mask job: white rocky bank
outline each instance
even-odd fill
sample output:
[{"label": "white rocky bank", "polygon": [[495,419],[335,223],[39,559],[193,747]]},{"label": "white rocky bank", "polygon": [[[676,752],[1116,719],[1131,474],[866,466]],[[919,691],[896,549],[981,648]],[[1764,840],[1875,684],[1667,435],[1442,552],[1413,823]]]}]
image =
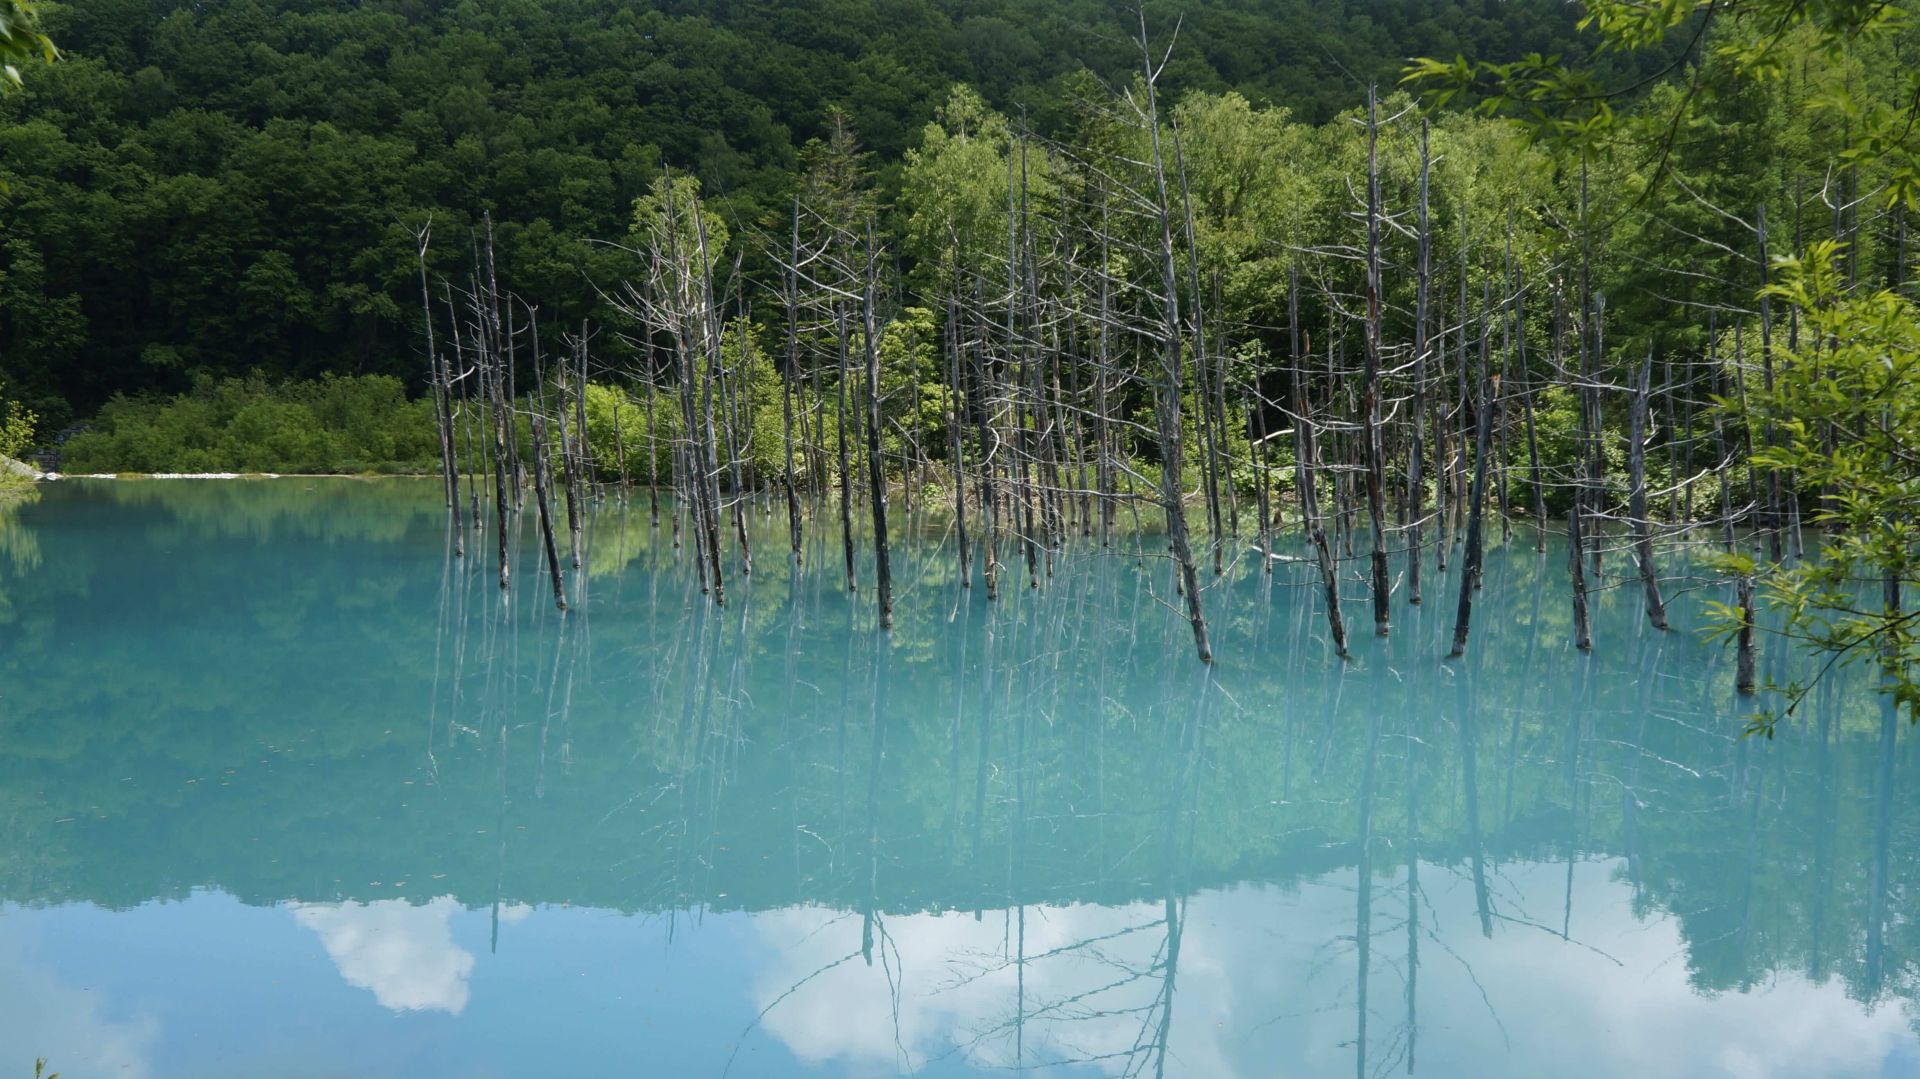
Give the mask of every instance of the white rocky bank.
[{"label": "white rocky bank", "polygon": [[35,481],[54,480],[61,478],[59,473],[43,473],[28,464],[6,457],[0,457],[0,470]]}]

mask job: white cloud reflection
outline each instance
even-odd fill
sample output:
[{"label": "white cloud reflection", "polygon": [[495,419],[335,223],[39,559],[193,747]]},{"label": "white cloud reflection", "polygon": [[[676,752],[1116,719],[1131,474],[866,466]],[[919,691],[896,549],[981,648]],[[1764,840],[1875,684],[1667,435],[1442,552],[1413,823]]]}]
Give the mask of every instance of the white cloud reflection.
[{"label": "white cloud reflection", "polygon": [[[1539,928],[1498,920],[1490,939],[1480,933],[1471,885],[1438,867],[1424,867],[1422,926],[1437,918],[1445,948],[1423,934],[1418,972],[1416,1075],[1769,1079],[1905,1075],[1920,1069],[1920,1041],[1898,1005],[1862,1006],[1842,986],[1786,974],[1750,991],[1701,996],[1688,982],[1686,947],[1672,917],[1632,918],[1628,885],[1614,878],[1614,862],[1576,865],[1570,942]],[[984,1069],[1080,1060],[1111,1076],[1126,1073],[1156,1038],[1165,942],[1159,905],[1028,907],[1024,969],[1010,962],[1018,927],[1004,914],[923,914],[884,919],[886,970],[878,945],[871,970],[858,955],[818,974],[766,1014],[763,1028],[809,1066],[835,1065],[858,1074],[892,1074],[953,1053]],[[1261,885],[1200,893],[1186,904],[1166,1073],[1198,1077],[1352,1075],[1358,1026],[1354,878],[1350,870],[1289,890]],[[1368,1075],[1406,1070],[1406,892],[1400,878],[1375,881],[1366,1044]],[[796,983],[859,947],[861,918],[813,907],[760,915],[753,921],[772,958],[751,988],[756,1009],[765,1008]],[[1566,866],[1509,865],[1498,880],[1501,911],[1559,926]]]},{"label": "white cloud reflection", "polygon": [[144,1079],[152,1073],[151,1052],[160,1035],[160,1023],[150,1016],[111,1018],[105,1014],[103,994],[66,982],[57,971],[22,954],[16,941],[0,934],[0,1050],[0,1059],[9,1075],[29,1075],[36,1056],[49,1059],[50,1070],[75,1078],[94,1075]]},{"label": "white cloud reflection", "polygon": [[349,986],[370,990],[381,1005],[395,1011],[441,1011],[458,1016],[469,1000],[469,978],[475,962],[473,954],[453,943],[450,917],[461,908],[452,896],[442,896],[417,907],[402,899],[326,904],[294,904],[295,920],[318,934],[328,954]]}]

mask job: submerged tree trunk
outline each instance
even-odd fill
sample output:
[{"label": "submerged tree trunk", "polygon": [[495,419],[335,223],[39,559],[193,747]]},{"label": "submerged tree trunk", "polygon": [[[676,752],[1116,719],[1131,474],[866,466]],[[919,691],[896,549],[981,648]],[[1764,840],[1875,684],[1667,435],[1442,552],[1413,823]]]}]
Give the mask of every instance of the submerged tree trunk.
[{"label": "submerged tree trunk", "polygon": [[1314,429],[1301,360],[1301,340],[1298,325],[1298,273],[1296,268],[1290,274],[1288,301],[1289,307],[1289,332],[1294,368],[1291,381],[1295,439],[1296,479],[1303,527],[1318,570],[1331,638],[1336,655],[1348,656],[1347,637],[1342,612],[1335,563],[1319,510],[1315,476],[1317,450]]},{"label": "submerged tree trunk", "polygon": [[1629,513],[1639,573],[1643,586],[1647,616],[1655,629],[1667,629],[1667,620],[1659,586],[1648,514],[1644,451],[1648,410],[1649,380],[1653,357],[1651,349],[1640,370],[1630,408],[1629,459],[1631,489]]},{"label": "submerged tree trunk", "polygon": [[1476,404],[1477,420],[1473,474],[1468,510],[1465,558],[1462,569],[1451,655],[1457,657],[1464,653],[1468,639],[1472,605],[1472,594],[1477,585],[1483,554],[1483,524],[1488,448],[1496,395],[1498,391],[1497,379],[1489,375],[1483,349],[1478,400]]},{"label": "submerged tree trunk", "polygon": [[1385,535],[1384,458],[1380,411],[1381,381],[1381,194],[1377,150],[1378,130],[1374,89],[1369,86],[1367,127],[1368,153],[1368,236],[1366,278],[1365,372],[1362,396],[1362,430],[1371,544],[1370,555],[1374,617],[1377,635],[1386,636],[1390,630],[1390,584]]},{"label": "submerged tree trunk", "polygon": [[534,408],[531,418],[534,464],[534,484],[545,557],[553,591],[556,609],[567,610],[567,604],[555,541],[550,509],[549,449],[547,439],[546,419],[542,410]]},{"label": "submerged tree trunk", "polygon": [[1424,480],[1422,470],[1426,439],[1431,272],[1431,225],[1429,217],[1429,194],[1431,163],[1428,122],[1423,118],[1421,127],[1419,188],[1417,211],[1416,299],[1414,333],[1415,367],[1411,441],[1408,450],[1407,484],[1409,543],[1407,562],[1408,603],[1418,605],[1422,600],[1421,574],[1423,551]]},{"label": "submerged tree trunk", "polygon": [[499,567],[499,585],[504,590],[510,586],[510,567],[508,533],[509,497],[508,487],[509,461],[508,445],[512,434],[510,423],[509,404],[496,348],[489,348],[492,371],[489,382],[492,397],[491,410],[492,414],[495,492],[496,496],[496,531]]},{"label": "submerged tree trunk", "polygon": [[946,309],[945,351],[948,359],[948,374],[952,405],[946,412],[949,435],[949,447],[957,545],[959,586],[964,589],[971,587],[970,547],[967,528],[963,425],[967,404],[963,389],[962,364],[957,307],[950,293]]},{"label": "submerged tree trunk", "polygon": [[1754,604],[1753,577],[1749,574],[1741,574],[1736,581],[1736,595],[1740,621],[1737,638],[1736,691],[1743,695],[1751,695],[1755,690],[1755,658],[1753,641],[1754,621]]},{"label": "submerged tree trunk", "polygon": [[[578,488],[581,481],[581,463],[569,430],[568,412],[572,404],[569,392],[573,379],[567,362],[563,360],[560,367],[562,374],[559,384],[560,406],[556,413],[559,430],[561,456],[570,542],[571,566],[578,571],[583,565],[584,546],[583,542],[582,495]],[[581,442],[585,440],[585,429],[576,416],[576,425]],[[578,348],[585,350],[584,334]]]},{"label": "submerged tree trunk", "polygon": [[795,201],[790,254],[786,278],[787,337],[786,364],[782,377],[783,435],[785,458],[784,486],[788,515],[791,551],[795,569],[801,565],[803,557],[802,522],[798,499],[795,468],[793,389],[798,373],[798,282],[799,240],[799,203],[796,195]]},{"label": "submerged tree trunk", "polygon": [[848,400],[848,382],[851,376],[849,360],[849,346],[844,309],[836,302],[834,312],[838,354],[838,418],[836,434],[839,471],[839,511],[842,527],[842,541],[846,591],[857,592],[857,584],[850,498],[853,480],[846,427],[852,418]]},{"label": "submerged tree trunk", "polygon": [[1156,211],[1159,218],[1163,299],[1162,377],[1156,388],[1156,412],[1161,450],[1161,498],[1167,522],[1170,544],[1179,572],[1198,657],[1203,663],[1213,661],[1189,538],[1182,496],[1182,432],[1180,423],[1182,351],[1174,245],[1165,171],[1161,155],[1155,84],[1158,72],[1148,51],[1144,7],[1140,13],[1141,40],[1146,63],[1146,93]]},{"label": "submerged tree trunk", "polygon": [[876,560],[876,588],[880,629],[890,628],[892,623],[892,590],[887,512],[887,500],[881,437],[880,381],[874,289],[875,262],[873,224],[870,219],[867,226],[866,268],[862,299],[867,407],[867,451]]},{"label": "submerged tree trunk", "polygon": [[1571,580],[1573,629],[1575,647],[1584,652],[1592,647],[1582,542],[1582,516],[1576,497],[1576,505],[1569,513],[1569,560]]}]

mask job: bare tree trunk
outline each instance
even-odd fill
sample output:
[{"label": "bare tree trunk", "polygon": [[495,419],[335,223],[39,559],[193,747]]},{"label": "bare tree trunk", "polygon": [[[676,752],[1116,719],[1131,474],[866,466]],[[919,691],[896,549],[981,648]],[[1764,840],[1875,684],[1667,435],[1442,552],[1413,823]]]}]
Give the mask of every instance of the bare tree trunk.
[{"label": "bare tree trunk", "polygon": [[870,218],[867,224],[866,268],[862,298],[867,406],[867,451],[876,560],[877,603],[880,629],[889,629],[892,623],[892,596],[887,511],[887,498],[882,450],[879,361],[877,344],[878,326],[875,310],[875,252],[873,223]]},{"label": "bare tree trunk", "polygon": [[[492,220],[489,212],[483,215],[485,231],[486,280],[487,307],[491,314],[496,361],[501,360],[502,337],[500,308],[501,300],[497,285]],[[511,326],[504,337],[504,359],[497,374],[503,384],[499,394],[510,405],[516,399]],[[516,434],[507,440],[506,451],[511,472],[513,503],[516,509],[520,506],[524,484],[524,472],[519,456],[518,440]]]},{"label": "bare tree trunk", "polygon": [[1305,373],[1300,363],[1301,342],[1298,327],[1298,270],[1290,270],[1289,299],[1289,330],[1294,366],[1291,403],[1295,429],[1296,479],[1304,528],[1318,568],[1331,636],[1336,654],[1344,657],[1348,654],[1346,632],[1342,615],[1337,574],[1331,549],[1319,514],[1315,476],[1316,441],[1305,384]]},{"label": "bare tree trunk", "polygon": [[1153,65],[1147,35],[1144,6],[1139,15],[1146,78],[1147,120],[1150,134],[1151,162],[1155,187],[1155,209],[1159,218],[1162,279],[1165,308],[1163,314],[1163,373],[1157,392],[1156,410],[1161,446],[1161,494],[1173,555],[1177,562],[1198,657],[1204,664],[1213,661],[1182,501],[1182,433],[1180,424],[1182,347],[1170,205],[1161,150],[1155,84],[1158,72]]},{"label": "bare tree trunk", "polygon": [[[572,373],[564,359],[560,365],[561,376],[558,387],[561,397],[557,417],[571,548],[571,563],[574,570],[583,566],[583,530],[581,496],[577,488],[580,481],[580,464],[570,436],[567,413],[572,404],[569,394]],[[586,428],[575,419],[579,434],[584,440]],[[584,334],[578,348],[585,350]],[[534,336],[537,348],[537,323]]]},{"label": "bare tree trunk", "polygon": [[1213,415],[1211,378],[1207,372],[1207,342],[1200,293],[1199,262],[1200,256],[1195,232],[1185,164],[1177,125],[1172,125],[1173,151],[1181,188],[1184,237],[1188,249],[1189,317],[1193,330],[1193,353],[1195,397],[1199,410],[1196,416],[1197,448],[1202,456],[1202,477],[1212,544],[1214,572],[1217,577],[1224,572],[1224,541],[1221,508],[1221,495],[1217,469],[1219,441],[1224,435],[1216,429]]},{"label": "bare tree trunk", "polygon": [[782,377],[783,399],[783,434],[785,458],[784,484],[788,515],[791,551],[796,569],[801,565],[803,557],[802,521],[799,506],[795,470],[793,389],[798,373],[798,319],[799,199],[795,195],[790,253],[786,283],[787,332],[786,367]]},{"label": "bare tree trunk", "polygon": [[841,521],[846,588],[849,593],[857,591],[850,497],[852,474],[846,428],[852,417],[848,405],[848,381],[851,376],[845,313],[837,301],[833,306],[838,348],[838,403],[837,448],[839,468],[839,509]]},{"label": "bare tree trunk", "polygon": [[1455,329],[1456,359],[1455,448],[1449,462],[1449,478],[1452,485],[1451,509],[1452,515],[1451,543],[1458,543],[1465,534],[1466,491],[1464,482],[1468,441],[1465,425],[1468,413],[1467,338],[1469,321],[1469,279],[1465,217],[1462,213],[1458,321]]},{"label": "bare tree trunk", "polygon": [[1592,648],[1591,638],[1582,532],[1583,518],[1576,499],[1576,506],[1569,511],[1569,561],[1571,580],[1574,645],[1583,652]]},{"label": "bare tree trunk", "polygon": [[1755,667],[1753,637],[1754,621],[1753,590],[1753,577],[1748,574],[1741,574],[1736,581],[1737,603],[1741,619],[1737,640],[1736,691],[1743,695],[1751,695],[1755,690]]},{"label": "bare tree trunk", "polygon": [[1115,446],[1110,426],[1108,377],[1112,369],[1109,341],[1111,322],[1110,223],[1106,188],[1103,183],[1100,188],[1101,218],[1101,252],[1099,298],[1099,328],[1096,385],[1097,436],[1098,446],[1097,485],[1102,496],[1100,538],[1102,548],[1111,546],[1117,498]]},{"label": "bare tree trunk", "polygon": [[1480,577],[1483,554],[1483,524],[1488,448],[1498,384],[1489,376],[1483,331],[1479,397],[1476,404],[1477,426],[1472,485],[1468,510],[1465,558],[1462,571],[1451,655],[1456,657],[1464,654],[1469,633],[1473,593]]},{"label": "bare tree trunk", "polygon": [[1429,216],[1429,198],[1431,159],[1428,121],[1422,118],[1417,215],[1416,300],[1414,335],[1415,368],[1412,413],[1413,430],[1408,453],[1407,486],[1409,529],[1409,550],[1407,561],[1408,603],[1418,605],[1422,600],[1421,575],[1423,548],[1424,480],[1422,469],[1426,438],[1431,272],[1431,224]]},{"label": "bare tree trunk", "polygon": [[[449,314],[455,361],[461,366],[461,372],[457,380],[461,387],[462,407],[461,428],[466,440],[466,452],[469,468],[469,517],[475,530],[483,528],[477,477],[484,475],[484,460],[475,444],[474,428],[477,421],[470,406],[474,397],[485,397],[484,356],[476,339],[476,357],[472,369],[468,368],[460,332],[460,319],[450,286],[443,281],[443,295]],[[467,381],[470,374],[480,382],[479,389],[470,395]],[[449,375],[449,392],[454,379]]]},{"label": "bare tree trunk", "polygon": [[1639,373],[1630,411],[1629,458],[1631,489],[1629,514],[1639,571],[1644,591],[1647,616],[1655,629],[1667,630],[1667,620],[1659,586],[1648,514],[1644,446],[1649,405],[1648,396],[1653,354],[1650,345],[1648,355]]},{"label": "bare tree trunk", "polygon": [[997,599],[999,573],[998,552],[998,494],[994,484],[998,439],[991,420],[993,401],[990,365],[986,355],[984,310],[979,297],[979,280],[975,278],[973,365],[975,391],[973,404],[980,461],[979,497],[982,515],[983,547],[982,564],[983,576],[989,601]]},{"label": "bare tree trunk", "polygon": [[945,341],[952,406],[945,412],[950,438],[949,446],[956,531],[960,587],[971,588],[970,548],[967,529],[963,423],[968,404],[964,390],[957,304],[950,290],[946,307]]},{"label": "bare tree trunk", "polygon": [[656,389],[655,383],[656,369],[653,345],[650,338],[646,350],[647,377],[646,388],[646,411],[649,501],[652,526],[657,528],[660,519],[658,467],[658,429],[656,425],[655,407]]},{"label": "bare tree trunk", "polygon": [[[594,480],[586,414],[586,396],[589,385],[588,323],[582,318],[578,357],[579,367],[574,380],[575,437],[574,442],[575,463],[574,478],[580,489],[578,493],[582,506],[583,519],[587,493]],[[617,403],[613,414],[618,415]]]},{"label": "bare tree trunk", "polygon": [[1533,378],[1527,361],[1524,310],[1524,281],[1516,261],[1513,275],[1515,336],[1522,407],[1529,461],[1529,484],[1531,489],[1536,531],[1536,551],[1543,554],[1546,549],[1546,515],[1544,495],[1544,477],[1539,450],[1533,402]]},{"label": "bare tree trunk", "polygon": [[504,590],[510,585],[510,565],[508,535],[509,496],[508,492],[510,424],[509,405],[506,395],[503,374],[496,346],[487,358],[492,368],[490,382],[494,436],[494,471],[496,495],[496,531],[499,566],[499,585]]},{"label": "bare tree trunk", "polygon": [[531,415],[534,463],[534,485],[545,556],[557,609],[566,610],[567,604],[555,542],[549,506],[550,491],[546,419],[543,411],[536,406]]},{"label": "bare tree trunk", "polygon": [[[1770,276],[1765,205],[1763,201],[1756,208],[1756,227],[1762,288],[1759,294],[1763,391],[1770,395],[1774,388],[1774,369],[1772,343],[1772,326],[1770,298],[1766,290]],[[1766,524],[1770,559],[1778,563],[1783,557],[1781,528],[1782,522],[1782,496],[1779,470],[1769,470],[1767,476],[1766,503]],[[1765,443],[1770,450],[1776,443],[1775,429],[1770,419],[1764,426]]]},{"label": "bare tree trunk", "polygon": [[[456,455],[450,401],[452,386],[443,369],[436,348],[426,267],[426,254],[429,249],[431,221],[416,233],[418,266],[430,385],[433,389],[435,412],[441,448],[443,481],[456,538],[459,534],[459,495],[455,461]],[[456,540],[456,557],[462,552]]]},{"label": "bare tree trunk", "polygon": [[[736,538],[740,550],[742,575],[752,575],[752,560],[745,520],[746,485],[741,474],[739,449],[734,434],[736,430],[733,381],[726,364],[724,319],[713,289],[713,272],[704,217],[697,199],[691,203],[698,247],[700,283],[699,303],[704,316],[707,362],[703,412],[708,456],[707,467],[712,487],[708,510],[714,515],[710,523],[715,533],[715,576],[718,581],[719,481],[721,470],[717,455],[720,443],[715,427],[715,393],[719,394],[726,421],[728,465]],[[742,340],[740,350],[743,366],[751,343]]]},{"label": "bare tree trunk", "polygon": [[[1731,502],[1730,452],[1720,410],[1713,411],[1713,426],[1717,459],[1716,474],[1720,493],[1721,511],[1720,516],[1725,550],[1729,554],[1733,553],[1736,543]],[[1714,315],[1710,312],[1708,335],[1708,364],[1715,392],[1720,391],[1724,385],[1724,379],[1717,360],[1717,338]]]},{"label": "bare tree trunk", "polygon": [[1373,608],[1377,635],[1386,636],[1390,630],[1390,584],[1385,536],[1384,461],[1380,413],[1381,379],[1381,196],[1377,149],[1378,130],[1374,87],[1368,87],[1368,238],[1366,280],[1365,370],[1362,409],[1366,487],[1370,525]]}]

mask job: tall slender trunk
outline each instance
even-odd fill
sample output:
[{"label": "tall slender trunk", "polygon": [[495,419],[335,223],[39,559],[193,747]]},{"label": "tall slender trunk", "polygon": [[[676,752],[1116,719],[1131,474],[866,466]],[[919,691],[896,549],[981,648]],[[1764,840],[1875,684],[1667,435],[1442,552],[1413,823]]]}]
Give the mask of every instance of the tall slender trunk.
[{"label": "tall slender trunk", "polygon": [[1188,249],[1189,318],[1193,331],[1192,355],[1195,378],[1197,448],[1202,456],[1202,474],[1212,546],[1215,576],[1224,572],[1224,542],[1221,507],[1221,495],[1218,477],[1219,445],[1222,435],[1214,422],[1212,379],[1207,372],[1207,343],[1203,306],[1200,301],[1199,253],[1194,225],[1185,161],[1177,124],[1171,128],[1175,162],[1181,190],[1184,239]]},{"label": "tall slender trunk", "polygon": [[1431,269],[1431,224],[1429,214],[1431,159],[1428,121],[1423,117],[1421,125],[1416,237],[1416,299],[1414,333],[1415,368],[1411,442],[1408,451],[1407,485],[1409,550],[1407,560],[1408,603],[1418,605],[1422,600],[1421,574],[1423,551],[1424,479],[1422,472],[1426,438]]},{"label": "tall slender trunk", "polygon": [[556,609],[567,610],[567,605],[550,514],[550,489],[546,419],[543,408],[535,406],[531,415],[532,448],[534,460],[533,474],[538,515],[542,536],[544,553],[553,591]]},{"label": "tall slender trunk", "polygon": [[875,309],[875,248],[873,223],[870,218],[867,224],[866,268],[863,277],[862,307],[867,407],[867,451],[876,561],[876,582],[879,625],[882,630],[892,627],[892,593],[887,512],[887,498],[882,450],[880,396],[880,375],[877,343],[878,325]]},{"label": "tall slender trunk", "polygon": [[791,550],[796,570],[803,560],[802,523],[798,499],[795,469],[793,390],[798,371],[799,334],[798,326],[799,200],[795,195],[790,254],[787,268],[785,297],[787,314],[786,363],[782,376],[783,434],[785,465],[784,483],[788,517]]},{"label": "tall slender trunk", "polygon": [[1468,510],[1465,559],[1462,569],[1451,655],[1456,657],[1464,654],[1469,633],[1473,593],[1480,575],[1483,552],[1483,523],[1489,438],[1498,385],[1489,373],[1486,353],[1483,347],[1479,383],[1479,393],[1476,405],[1477,423],[1472,485]]},{"label": "tall slender trunk", "polygon": [[1300,357],[1301,344],[1297,311],[1298,273],[1296,268],[1290,271],[1289,298],[1289,330],[1294,366],[1291,409],[1294,419],[1296,459],[1296,480],[1304,527],[1319,573],[1330,633],[1336,654],[1345,657],[1348,652],[1335,563],[1319,510],[1314,472],[1317,452],[1315,435]]},{"label": "tall slender trunk", "polygon": [[1654,356],[1650,345],[1648,355],[1639,372],[1631,406],[1629,428],[1629,462],[1631,489],[1629,513],[1639,573],[1643,586],[1647,616],[1655,629],[1667,630],[1667,619],[1659,587],[1648,513],[1644,447],[1649,406],[1649,381]]},{"label": "tall slender trunk", "polygon": [[490,354],[484,357],[490,367],[489,387],[491,392],[496,508],[496,532],[499,568],[499,585],[504,590],[510,586],[510,566],[508,534],[509,495],[508,491],[510,423],[509,409],[510,403],[506,396],[504,378],[499,359],[497,346],[488,350]]},{"label": "tall slender trunk", "polygon": [[1576,648],[1585,651],[1592,648],[1582,533],[1583,517],[1576,500],[1576,506],[1569,511],[1569,565],[1571,581],[1572,611],[1574,642]]},{"label": "tall slender trunk", "polygon": [[1182,346],[1171,212],[1161,148],[1155,84],[1157,76],[1148,44],[1144,5],[1139,16],[1146,80],[1147,113],[1155,194],[1154,208],[1159,220],[1162,288],[1164,295],[1162,358],[1163,373],[1157,389],[1156,410],[1161,448],[1161,495],[1173,555],[1176,559],[1198,657],[1203,663],[1213,661],[1182,501],[1182,466],[1181,395]]},{"label": "tall slender trunk", "polygon": [[850,499],[851,495],[852,473],[846,427],[852,418],[848,400],[848,382],[851,376],[846,315],[840,303],[835,301],[833,314],[836,331],[838,359],[838,418],[836,434],[839,471],[839,512],[842,528],[842,541],[846,588],[848,592],[857,592],[857,585]]},{"label": "tall slender trunk", "polygon": [[945,351],[948,361],[948,381],[951,388],[951,406],[946,413],[952,481],[960,588],[971,588],[970,548],[967,527],[963,423],[968,404],[964,388],[957,304],[950,286],[947,298],[945,328]]},{"label": "tall slender trunk", "polygon": [[1381,194],[1377,150],[1378,130],[1375,88],[1368,87],[1368,196],[1366,288],[1365,369],[1362,403],[1365,479],[1370,526],[1373,609],[1377,635],[1386,636],[1390,630],[1390,585],[1385,535],[1384,476],[1384,452],[1380,420],[1381,374]]},{"label": "tall slender trunk", "polygon": [[[572,405],[569,393],[573,373],[564,359],[560,365],[561,376],[558,387],[561,397],[560,406],[556,413],[559,430],[560,447],[571,550],[571,565],[576,570],[583,566],[583,529],[581,495],[577,487],[580,481],[580,461],[569,432],[568,412]],[[579,434],[584,441],[585,429],[575,418]],[[579,344],[579,349],[585,350],[584,336]],[[537,328],[534,337],[537,343]]]},{"label": "tall slender trunk", "polygon": [[[456,454],[450,398],[453,388],[437,353],[426,266],[430,237],[430,223],[417,234],[417,257],[430,386],[433,391],[435,412],[441,448],[443,483],[456,537],[460,534],[459,494],[455,460]],[[456,540],[456,556],[462,552]]]},{"label": "tall slender trunk", "polygon": [[[1774,388],[1775,375],[1772,342],[1771,300],[1766,290],[1770,275],[1765,202],[1756,205],[1756,227],[1761,284],[1759,307],[1763,391],[1770,396]],[[1783,559],[1782,536],[1782,505],[1781,472],[1770,469],[1767,474],[1766,503],[1766,521],[1769,554],[1772,561],[1779,562]],[[1765,445],[1770,449],[1776,445],[1776,431],[1770,418],[1764,426]]]}]

